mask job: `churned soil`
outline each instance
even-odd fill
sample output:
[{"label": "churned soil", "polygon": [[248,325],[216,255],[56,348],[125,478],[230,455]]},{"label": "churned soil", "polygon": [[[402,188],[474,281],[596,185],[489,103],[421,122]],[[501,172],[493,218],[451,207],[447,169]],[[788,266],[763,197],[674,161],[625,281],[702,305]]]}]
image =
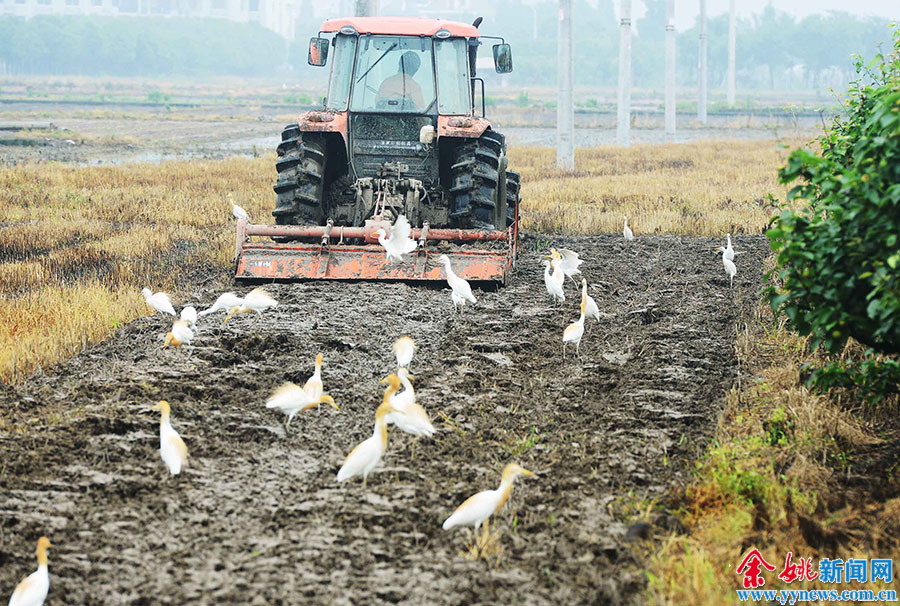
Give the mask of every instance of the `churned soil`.
[{"label": "churned soil", "polygon": [[[711,239],[647,235],[627,244],[619,235],[576,238],[528,237],[516,274],[505,288],[476,291],[479,302],[454,316],[448,289],[396,283],[300,283],[267,285],[280,304],[260,317],[202,317],[194,347],[162,350],[161,337],[172,320],[159,315],[135,321],[73,359],[19,385],[0,389],[0,595],[7,596],[21,576],[34,568],[34,541],[44,533],[51,538],[49,605],[261,604],[578,604],[646,602],[644,575],[626,537],[632,511],[688,479],[693,462],[712,436],[725,394],[738,376],[734,345],[737,325],[756,305],[767,248],[764,238],[738,237],[738,278],[731,288]],[[394,369],[391,342],[404,332],[416,338],[418,350],[411,366],[420,401],[439,430],[433,439],[414,439],[391,428],[387,454],[364,488],[360,480],[339,484],[334,477],[348,451],[371,434],[374,410],[383,397],[379,380]],[[493,519],[501,551],[481,560],[466,557],[467,530],[442,531],[441,522],[470,494],[497,486],[503,465],[515,461],[537,474],[517,481],[507,507]],[[602,319],[588,322],[580,353],[561,356],[561,331],[578,316],[579,290],[569,281],[564,305],[550,304],[542,280],[543,255],[550,244],[578,250]],[[299,414],[286,433],[281,413],[263,407],[268,395],[283,381],[304,382],[319,351],[324,354],[323,382],[342,410],[327,407]],[[181,476],[170,478],[158,455],[158,415],[149,409],[159,398],[171,402],[173,423],[191,449],[190,465]],[[219,292],[198,286],[194,303],[208,306]],[[672,518],[659,514],[650,531],[666,533]]]}]

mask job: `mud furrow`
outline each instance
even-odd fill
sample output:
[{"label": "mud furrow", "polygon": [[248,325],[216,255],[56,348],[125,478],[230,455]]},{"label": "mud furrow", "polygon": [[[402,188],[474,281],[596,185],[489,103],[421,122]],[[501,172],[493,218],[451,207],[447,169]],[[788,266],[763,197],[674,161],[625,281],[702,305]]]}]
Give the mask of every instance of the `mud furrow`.
[{"label": "mud furrow", "polygon": [[[51,552],[51,604],[491,604],[499,602],[543,604],[641,601],[642,576],[623,541],[622,502],[658,497],[690,472],[690,464],[712,433],[725,393],[735,377],[734,326],[742,311],[755,305],[766,244],[761,238],[739,238],[739,279],[730,290],[711,239],[642,237],[629,245],[613,235],[554,241],[580,251],[602,318],[588,323],[579,358],[560,358],[562,329],[576,319],[580,291],[570,282],[564,306],[551,306],[543,290],[541,254],[530,240],[516,276],[505,289],[478,292],[479,303],[454,317],[448,291],[402,284],[279,284],[268,287],[281,305],[259,318],[205,318],[191,350],[161,350],[167,320],[158,316],[131,323],[110,339],[46,374],[0,392],[0,415],[9,432],[0,436],[4,456],[0,507],[0,590],[7,591],[31,566],[32,539],[47,533],[58,547]],[[381,398],[380,379],[393,368],[391,342],[404,332],[415,337],[419,347],[411,368],[419,397],[439,429],[433,440],[415,439],[392,430],[387,454],[365,491],[360,483],[336,484],[335,474],[350,448],[371,434],[373,412]],[[465,531],[443,532],[441,522],[469,494],[496,486],[503,465],[514,460],[539,473],[536,480],[520,480],[494,527],[502,533],[502,557],[496,566],[463,558]],[[305,381],[318,351],[324,352],[324,385],[341,407],[299,414],[286,433],[281,415],[262,406],[267,396],[281,381]],[[180,478],[168,478],[158,457],[158,417],[148,407],[163,397],[173,405],[172,421],[191,449],[191,464]],[[203,289],[197,295],[208,304],[218,293]]]}]

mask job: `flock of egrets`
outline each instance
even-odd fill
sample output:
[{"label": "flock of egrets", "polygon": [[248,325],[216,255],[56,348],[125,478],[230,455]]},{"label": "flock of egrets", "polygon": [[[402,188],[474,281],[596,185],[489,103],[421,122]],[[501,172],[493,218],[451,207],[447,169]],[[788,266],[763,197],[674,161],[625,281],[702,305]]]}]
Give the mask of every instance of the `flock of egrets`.
[{"label": "flock of egrets", "polygon": [[[350,451],[336,476],[338,483],[359,476],[366,487],[368,477],[380,462],[387,448],[389,425],[417,437],[431,438],[436,432],[426,411],[417,401],[408,367],[415,353],[415,342],[408,336],[401,336],[394,343],[392,349],[397,362],[397,372],[389,374],[381,381],[386,385],[381,404],[375,409],[373,434]],[[222,294],[210,307],[199,313],[193,305],[184,307],[164,337],[164,348],[190,345],[194,339],[199,318],[221,311],[226,312],[225,323],[237,314],[260,314],[279,304],[264,288],[255,288],[243,297],[231,292]],[[514,480],[520,476],[534,476],[531,472],[514,463],[505,466],[498,489],[476,493],[461,504],[442,524],[445,531],[457,526],[484,527],[485,531],[475,542],[476,549],[487,540],[487,520],[502,508],[509,498]],[[325,392],[322,376],[323,354],[316,355],[314,372],[302,387],[288,381],[275,390],[264,404],[267,408],[280,410],[286,417],[285,431],[297,413],[326,403],[339,410],[333,398]],[[19,583],[11,597],[8,606],[42,606],[49,590],[48,549],[52,545],[46,537],[40,537],[37,546],[38,569]],[[160,456],[171,476],[179,475],[188,461],[188,447],[171,423],[171,406],[163,399],[151,408],[160,413]],[[564,287],[567,277],[574,282],[583,262],[574,250],[551,248],[544,270],[544,282],[551,301],[565,302]],[[411,239],[409,222],[401,214],[390,229],[377,231],[388,260],[402,262],[403,256],[415,250],[416,242]],[[581,279],[580,317],[565,328],[562,338],[564,356],[566,345],[574,344],[578,356],[587,318],[600,319],[599,307],[587,291],[587,280]],[[477,302],[467,281],[454,273],[449,258],[442,254],[439,258],[444,265],[454,308]],[[158,312],[176,316],[176,312],[167,294],[144,288],[142,293],[147,304]],[[717,248],[722,254],[724,268],[732,283],[736,273],[735,254],[729,233],[726,246]],[[625,218],[623,237],[629,241],[635,238]],[[232,202],[235,218],[246,218],[246,213]]]}]

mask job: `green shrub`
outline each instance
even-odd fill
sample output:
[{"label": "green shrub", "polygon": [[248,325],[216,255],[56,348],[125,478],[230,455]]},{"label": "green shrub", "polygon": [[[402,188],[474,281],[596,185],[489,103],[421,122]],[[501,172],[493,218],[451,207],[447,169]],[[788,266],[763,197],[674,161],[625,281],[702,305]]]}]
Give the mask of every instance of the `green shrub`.
[{"label": "green shrub", "polygon": [[894,32],[893,51],[887,56],[878,55],[868,66],[856,59],[857,78],[849,89],[843,115],[838,116],[820,140],[821,156],[804,149],[793,151],[779,176],[784,184],[796,183],[787,200],[800,199],[807,203],[801,210],[784,210],[767,233],[777,257],[777,266],[773,273],[781,283],[766,290],[773,310],[786,316],[791,326],[802,335],[810,335],[812,347],[821,347],[830,352],[839,352],[850,336],[870,348],[870,353],[900,354],[900,166],[900,32]]}]

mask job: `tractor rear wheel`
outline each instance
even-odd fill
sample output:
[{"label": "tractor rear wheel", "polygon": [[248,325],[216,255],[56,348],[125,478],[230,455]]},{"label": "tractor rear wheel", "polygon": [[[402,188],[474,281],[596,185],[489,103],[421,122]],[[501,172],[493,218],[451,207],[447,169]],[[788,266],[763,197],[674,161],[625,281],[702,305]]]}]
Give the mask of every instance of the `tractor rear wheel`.
[{"label": "tractor rear wheel", "polygon": [[500,159],[506,152],[505,138],[502,134],[488,130],[477,139],[462,143],[453,150],[452,155],[450,192],[453,198],[450,216],[459,227],[465,228],[488,229],[501,228],[505,226],[495,226],[500,165]]},{"label": "tractor rear wheel", "polygon": [[516,219],[516,214],[517,206],[521,199],[520,195],[521,183],[521,178],[519,173],[510,171],[506,171],[506,178],[507,214],[507,227],[512,225]]},{"label": "tractor rear wheel", "polygon": [[326,155],[326,144],[318,134],[301,132],[297,123],[286,126],[282,133],[282,141],[277,148],[278,159],[275,164],[278,176],[274,189],[277,196],[276,207],[272,213],[278,225],[323,225],[325,221],[325,211],[323,201],[323,196]]}]

